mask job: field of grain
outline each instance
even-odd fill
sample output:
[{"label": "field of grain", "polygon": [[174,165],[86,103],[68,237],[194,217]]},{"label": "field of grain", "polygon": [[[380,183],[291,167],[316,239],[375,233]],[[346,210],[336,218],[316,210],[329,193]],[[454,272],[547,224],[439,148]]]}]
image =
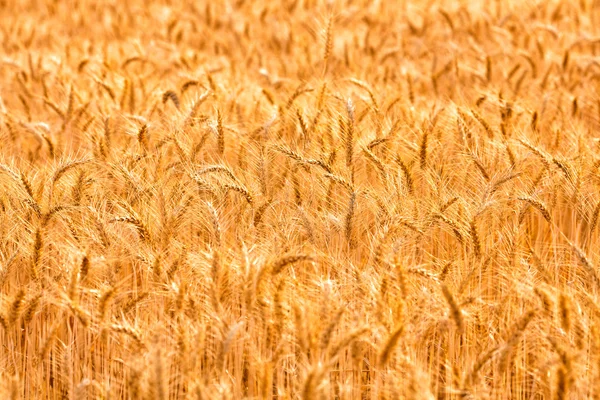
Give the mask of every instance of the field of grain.
[{"label": "field of grain", "polygon": [[0,397],[4,399],[568,399],[600,398],[600,95],[600,5],[599,1],[335,0],[238,1],[102,0],[0,0]]}]

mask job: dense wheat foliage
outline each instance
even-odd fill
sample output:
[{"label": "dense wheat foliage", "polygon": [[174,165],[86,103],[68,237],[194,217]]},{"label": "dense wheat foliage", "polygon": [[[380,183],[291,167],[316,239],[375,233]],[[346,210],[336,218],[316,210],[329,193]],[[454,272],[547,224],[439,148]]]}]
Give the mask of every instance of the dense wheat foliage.
[{"label": "dense wheat foliage", "polygon": [[600,133],[600,5],[597,0],[561,1],[416,1],[324,0],[181,2],[165,0],[0,0],[0,396],[4,399],[489,399],[567,399],[600,397]]}]

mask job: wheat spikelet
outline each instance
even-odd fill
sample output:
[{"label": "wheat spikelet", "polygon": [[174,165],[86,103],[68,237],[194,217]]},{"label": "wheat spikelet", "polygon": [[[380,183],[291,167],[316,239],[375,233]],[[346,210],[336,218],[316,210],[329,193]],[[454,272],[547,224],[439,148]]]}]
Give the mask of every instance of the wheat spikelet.
[{"label": "wheat spikelet", "polygon": [[477,231],[476,220],[477,219],[473,218],[470,223],[470,233],[473,244],[474,253],[476,258],[480,258],[482,253],[481,245],[478,232]]},{"label": "wheat spikelet", "polygon": [[64,120],[65,119],[65,115],[64,114],[57,105],[52,102],[51,99],[47,98],[43,98],[43,100],[44,104],[51,108],[54,112],[60,116],[60,118]]},{"label": "wheat spikelet", "polygon": [[384,186],[387,186],[388,178],[388,176],[384,165],[380,159],[376,156],[374,155],[372,151],[368,149],[368,147],[363,149],[364,153],[366,154],[369,159],[377,168],[380,174],[382,182]]},{"label": "wheat spikelet", "polygon": [[548,291],[542,288],[536,287],[534,290],[535,294],[539,297],[542,303],[543,308],[546,315],[551,317],[554,313],[554,302],[552,298],[552,297]]},{"label": "wheat spikelet", "polygon": [[494,132],[490,125],[485,120],[476,110],[470,109],[472,110],[470,110],[473,116],[481,125],[484,129],[490,139],[494,139]]},{"label": "wheat spikelet", "polygon": [[437,282],[439,280],[437,275],[426,269],[425,269],[418,267],[411,267],[406,270],[406,272],[430,279]]},{"label": "wheat spikelet", "polygon": [[328,18],[327,26],[325,30],[325,34],[324,49],[323,55],[324,73],[326,73],[328,68],[329,63],[329,59],[332,51],[333,37],[333,15]]},{"label": "wheat spikelet", "polygon": [[119,102],[120,108],[121,110],[125,110],[125,107],[127,99],[128,94],[130,90],[131,85],[131,81],[130,80],[126,78],[123,83],[123,87],[120,100]]},{"label": "wheat spikelet", "polygon": [[441,288],[444,296],[449,306],[452,318],[455,324],[457,331],[462,334],[464,328],[463,315],[459,305],[456,302],[454,297],[445,284],[442,284]]},{"label": "wheat spikelet", "polygon": [[427,164],[427,153],[429,138],[429,132],[427,129],[423,134],[421,140],[419,150],[419,160],[421,169],[425,169],[425,168]]},{"label": "wheat spikelet", "polygon": [[225,148],[225,141],[223,123],[222,117],[221,113],[219,109],[217,109],[217,121],[216,125],[217,141],[217,150],[220,155],[223,155]]},{"label": "wheat spikelet", "polygon": [[492,80],[492,61],[490,56],[486,56],[486,79],[489,84]]},{"label": "wheat spikelet", "polygon": [[[289,110],[292,106],[297,98],[301,96],[303,94],[312,92],[314,90],[311,88],[306,88],[304,83],[301,83],[296,89],[289,98],[284,107],[285,110]],[[299,110],[297,110],[297,113],[299,113]]]},{"label": "wheat spikelet", "polygon": [[455,196],[445,202],[440,208],[440,213],[442,213],[449,209],[449,208],[459,200],[459,196]]},{"label": "wheat spikelet", "polygon": [[216,369],[219,370],[223,367],[227,353],[229,352],[233,341],[237,333],[243,326],[243,322],[239,322],[231,327],[223,337],[218,355],[217,356]]},{"label": "wheat spikelet", "polygon": [[291,150],[286,148],[281,145],[277,144],[272,146],[273,149],[282,153],[296,161],[300,162],[304,162],[304,158],[299,154]]},{"label": "wheat spikelet", "polygon": [[262,221],[265,213],[267,209],[270,205],[269,201],[264,202],[262,205],[255,209],[253,221],[253,226],[258,227]]},{"label": "wheat spikelet", "polygon": [[20,316],[22,312],[23,307],[23,303],[26,294],[24,290],[20,289],[15,296],[13,300],[9,309],[8,316],[8,321],[9,326],[14,325],[17,320]]},{"label": "wheat spikelet", "polygon": [[21,172],[19,175],[19,180],[22,184],[30,198],[35,201],[33,190],[31,184],[27,178],[26,175]]},{"label": "wheat spikelet", "polygon": [[564,366],[560,366],[557,371],[556,394],[556,400],[563,400],[567,398],[568,384],[568,377],[567,379],[568,372]]},{"label": "wheat spikelet", "polygon": [[152,267],[151,267],[154,277],[157,281],[161,280],[163,271],[162,254],[160,253],[154,257],[152,264]]},{"label": "wheat spikelet", "polygon": [[89,272],[90,268],[90,260],[88,255],[86,253],[82,259],[79,270],[79,278],[82,282],[83,281],[85,280]]},{"label": "wheat spikelet", "polygon": [[196,80],[189,80],[183,83],[180,89],[182,96],[190,89],[193,87],[198,86],[203,86],[201,83]]},{"label": "wheat spikelet", "polygon": [[72,194],[73,202],[75,206],[79,206],[83,197],[84,192],[86,184],[85,178],[86,178],[86,170],[81,170],[78,175],[76,183],[72,190]]},{"label": "wheat spikelet", "polygon": [[23,320],[26,324],[30,323],[38,310],[39,307],[41,302],[42,297],[41,293],[32,298],[28,303],[23,313]]},{"label": "wheat spikelet", "polygon": [[302,261],[314,261],[314,258],[312,256],[301,254],[296,255],[291,255],[282,257],[278,259],[273,262],[271,268],[271,272],[273,275],[277,275],[282,272],[285,267],[291,264]]},{"label": "wheat spikelet", "polygon": [[373,140],[366,146],[368,150],[373,151],[374,148],[389,141],[389,139],[384,137],[380,138],[377,138]]},{"label": "wheat spikelet", "polygon": [[152,397],[157,400],[164,400],[168,399],[168,390],[167,383],[165,380],[165,367],[161,349],[160,346],[156,346],[154,353],[153,366],[154,367],[153,372],[151,389]]},{"label": "wheat spikelet", "polygon": [[350,198],[347,212],[344,221],[344,228],[346,239],[349,244],[353,243],[353,225],[354,217],[356,206],[356,193],[352,191]]},{"label": "wheat spikelet", "polygon": [[353,162],[354,140],[354,133],[355,115],[354,104],[349,98],[346,103],[347,119],[345,123],[340,117],[340,128],[344,133],[344,139],[346,151],[346,165],[349,170],[351,170]]},{"label": "wheat spikelet", "polygon": [[456,222],[440,213],[439,213],[435,215],[435,217],[440,219],[448,225],[449,225],[453,232],[456,237],[460,243],[463,243],[463,237],[460,228]]},{"label": "wheat spikelet", "polygon": [[123,313],[126,314],[130,311],[135,308],[137,304],[138,304],[146,298],[148,297],[149,293],[147,292],[142,292],[135,297],[131,299],[127,302],[123,308]]},{"label": "wheat spikelet", "polygon": [[197,118],[197,114],[200,107],[210,96],[211,92],[208,90],[204,93],[194,101],[187,117],[184,124],[186,126],[194,126]]},{"label": "wheat spikelet", "polygon": [[407,188],[409,193],[412,194],[414,193],[414,185],[412,176],[410,171],[408,167],[402,160],[400,157],[396,157],[395,162],[399,165],[402,172],[403,173]]},{"label": "wheat spikelet", "polygon": [[597,274],[595,268],[584,252],[577,246],[569,241],[570,246],[573,250],[578,258],[580,262],[591,276],[596,285],[600,286],[600,279]]},{"label": "wheat spikelet", "polygon": [[567,398],[567,393],[576,381],[573,375],[573,368],[572,357],[569,353],[554,337],[548,336],[547,338],[553,348],[558,354],[560,358],[561,364],[557,372],[557,381],[556,394],[557,398],[562,399]]},{"label": "wheat spikelet", "polygon": [[40,277],[40,269],[39,271],[41,260],[41,254],[43,243],[42,231],[38,228],[35,232],[35,235],[33,247],[32,266],[31,270],[33,279],[37,281]]},{"label": "wheat spikelet", "polygon": [[409,73],[405,75],[406,79],[406,80],[408,88],[408,97],[411,104],[415,104],[415,95],[414,90],[413,79],[410,73]]},{"label": "wheat spikelet", "polygon": [[112,223],[117,222],[121,222],[133,225],[135,227],[140,238],[143,242],[147,242],[150,240],[150,236],[149,232],[145,226],[140,220],[133,216],[123,216],[121,217],[116,217],[109,221]]},{"label": "wheat spikelet", "polygon": [[48,355],[51,349],[55,339],[57,330],[60,327],[59,322],[62,322],[61,318],[57,318],[57,319],[50,329],[48,330],[47,334],[40,351],[37,357],[41,360],[44,360]]},{"label": "wheat spikelet", "polygon": [[516,173],[514,174],[508,175],[498,180],[494,183],[493,184],[489,192],[489,195],[492,195],[499,190],[501,186],[510,181],[522,175],[521,173]]},{"label": "wheat spikelet", "polygon": [[321,349],[326,349],[329,347],[333,333],[336,328],[340,322],[341,319],[346,309],[342,308],[335,314],[331,321],[321,335],[320,345]]},{"label": "wheat spikelet", "polygon": [[400,326],[391,333],[379,355],[379,360],[378,365],[382,368],[387,364],[398,342],[402,336],[404,332],[404,326]]},{"label": "wheat spikelet", "polygon": [[466,379],[463,383],[463,391],[467,387],[471,385],[475,384],[479,373],[484,366],[498,353],[499,347],[495,347],[490,350],[486,352],[479,356],[472,368],[469,374],[466,375]]},{"label": "wheat spikelet", "polygon": [[222,165],[208,165],[201,169],[194,172],[191,178],[196,179],[201,176],[205,174],[212,173],[221,173],[225,175],[233,181],[238,183],[238,180],[230,168],[226,166]]},{"label": "wheat spikelet", "polygon": [[377,115],[379,112],[379,107],[372,90],[370,88],[368,84],[357,79],[352,78],[351,77],[350,82],[360,87],[365,90],[368,94],[374,110]]},{"label": "wheat spikelet", "polygon": [[[116,100],[116,97],[111,87],[105,83],[99,80],[96,80],[96,83],[106,92],[113,102],[117,101]],[[50,104],[46,104],[48,105],[52,108],[53,108]]]},{"label": "wheat spikelet", "polygon": [[138,142],[143,150],[147,150],[148,144],[148,136],[147,132],[148,130],[148,126],[149,125],[145,124],[138,130],[137,137]]},{"label": "wheat spikelet", "polygon": [[112,299],[115,295],[116,294],[116,290],[114,287],[109,289],[103,293],[99,300],[98,306],[99,312],[99,319],[102,323],[105,319],[106,315],[109,305]]},{"label": "wheat spikelet", "polygon": [[569,298],[564,294],[566,293],[561,293],[559,297],[559,302],[560,318],[561,326],[565,332],[569,332],[571,328],[572,324],[571,315],[572,314],[571,307],[571,302]]},{"label": "wheat spikelet", "polygon": [[271,105],[276,106],[277,104],[272,93],[268,90],[264,88],[262,88],[262,93]]},{"label": "wheat spikelet", "polygon": [[345,348],[350,345],[360,337],[369,331],[369,329],[365,327],[361,327],[363,328],[358,328],[352,331],[345,337],[333,346],[330,353],[332,358],[334,358],[339,355],[341,351]]},{"label": "wheat spikelet", "polygon": [[309,130],[308,126],[303,117],[299,109],[296,109],[296,116],[298,121],[298,125],[300,126],[304,141],[306,141],[310,140],[309,135]]},{"label": "wheat spikelet", "polygon": [[209,208],[211,215],[212,224],[213,228],[213,232],[217,246],[217,247],[221,247],[222,235],[220,225],[218,212],[212,204],[213,203],[207,203],[207,207]]},{"label": "wheat spikelet", "polygon": [[109,328],[114,332],[119,333],[123,333],[131,338],[135,341],[137,345],[142,346],[143,346],[143,343],[140,334],[134,329],[128,326],[118,324],[114,324]]},{"label": "wheat spikelet", "polygon": [[499,364],[500,371],[505,371],[507,367],[510,357],[511,353],[518,343],[523,335],[527,327],[534,318],[536,314],[534,310],[529,310],[523,314],[514,326],[508,339],[505,344],[501,349],[501,354]]},{"label": "wheat spikelet", "polygon": [[305,158],[299,154],[281,145],[277,144],[272,146],[273,149],[281,153],[302,164],[306,164],[319,166],[325,171],[330,174],[332,174],[331,168],[324,162],[319,160],[313,159],[309,159]]},{"label": "wheat spikelet", "polygon": [[322,379],[325,372],[323,368],[319,367],[313,367],[308,374],[304,382],[303,386],[302,395],[302,399],[311,399],[317,397],[317,388],[319,384]]},{"label": "wheat spikelet", "polygon": [[453,261],[449,261],[445,263],[441,270],[440,274],[438,275],[438,279],[443,282],[446,278],[448,274],[451,270],[452,264],[453,266]]},{"label": "wheat spikelet", "polygon": [[68,209],[66,206],[59,206],[61,205],[54,207],[46,213],[41,216],[41,224],[42,228],[45,228],[49,223],[53,216],[57,215],[61,212]]},{"label": "wheat spikelet", "polygon": [[534,267],[538,270],[541,275],[543,280],[547,283],[550,283],[552,280],[545,266],[544,266],[542,261],[535,252],[533,248],[532,248],[530,244],[528,244],[528,250],[530,255],[534,262],[533,263]]},{"label": "wheat spikelet", "polygon": [[180,102],[179,98],[175,92],[171,90],[170,90],[163,92],[162,99],[162,103],[165,104],[170,99],[177,109],[180,109]]},{"label": "wheat spikelet", "polygon": [[569,181],[572,181],[573,177],[573,175],[568,166],[565,162],[553,156],[552,161],[562,172]]},{"label": "wheat spikelet", "polygon": [[353,185],[347,181],[343,178],[337,175],[328,173],[324,175],[325,177],[338,184],[342,186],[351,194],[355,192]]},{"label": "wheat spikelet", "polygon": [[526,202],[534,207],[541,213],[544,218],[548,223],[552,223],[552,218],[550,213],[546,207],[541,201],[534,199],[530,197],[519,197],[518,199]]},{"label": "wheat spikelet", "polygon": [[298,173],[299,167],[298,169],[297,167],[293,169],[292,176],[292,183],[296,206],[301,207],[302,205],[302,195],[300,187],[301,186],[298,177]]},{"label": "wheat spikelet", "polygon": [[236,184],[226,184],[222,185],[224,189],[228,190],[232,190],[242,195],[249,205],[253,205],[254,201],[253,197],[249,191],[244,187],[240,185]]},{"label": "wheat spikelet", "polygon": [[484,166],[481,162],[475,155],[471,154],[472,161],[480,172],[484,179],[488,182],[490,181],[490,177]]},{"label": "wheat spikelet", "polygon": [[553,158],[540,149],[525,141],[526,140],[519,139],[519,142],[524,146],[533,152],[540,160],[543,164],[546,170],[550,167],[550,163],[552,159]]}]

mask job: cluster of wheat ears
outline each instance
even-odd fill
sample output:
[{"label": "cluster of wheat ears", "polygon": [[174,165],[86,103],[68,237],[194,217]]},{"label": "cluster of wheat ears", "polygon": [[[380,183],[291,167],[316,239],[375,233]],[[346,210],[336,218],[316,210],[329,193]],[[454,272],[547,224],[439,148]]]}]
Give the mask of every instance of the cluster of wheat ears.
[{"label": "cluster of wheat ears", "polygon": [[0,397],[8,399],[410,399],[559,399],[600,397],[600,232],[600,96],[600,3],[595,0],[566,1],[378,1],[364,0],[200,1],[0,0]]}]

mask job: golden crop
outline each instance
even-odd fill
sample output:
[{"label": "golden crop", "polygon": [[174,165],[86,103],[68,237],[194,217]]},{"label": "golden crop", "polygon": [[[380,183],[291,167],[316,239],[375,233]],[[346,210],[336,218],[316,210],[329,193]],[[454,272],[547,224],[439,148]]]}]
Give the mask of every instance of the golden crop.
[{"label": "golden crop", "polygon": [[335,0],[229,1],[111,0],[0,0],[0,398],[11,399],[531,399],[600,398],[600,233],[600,134],[600,5],[597,1]]}]

